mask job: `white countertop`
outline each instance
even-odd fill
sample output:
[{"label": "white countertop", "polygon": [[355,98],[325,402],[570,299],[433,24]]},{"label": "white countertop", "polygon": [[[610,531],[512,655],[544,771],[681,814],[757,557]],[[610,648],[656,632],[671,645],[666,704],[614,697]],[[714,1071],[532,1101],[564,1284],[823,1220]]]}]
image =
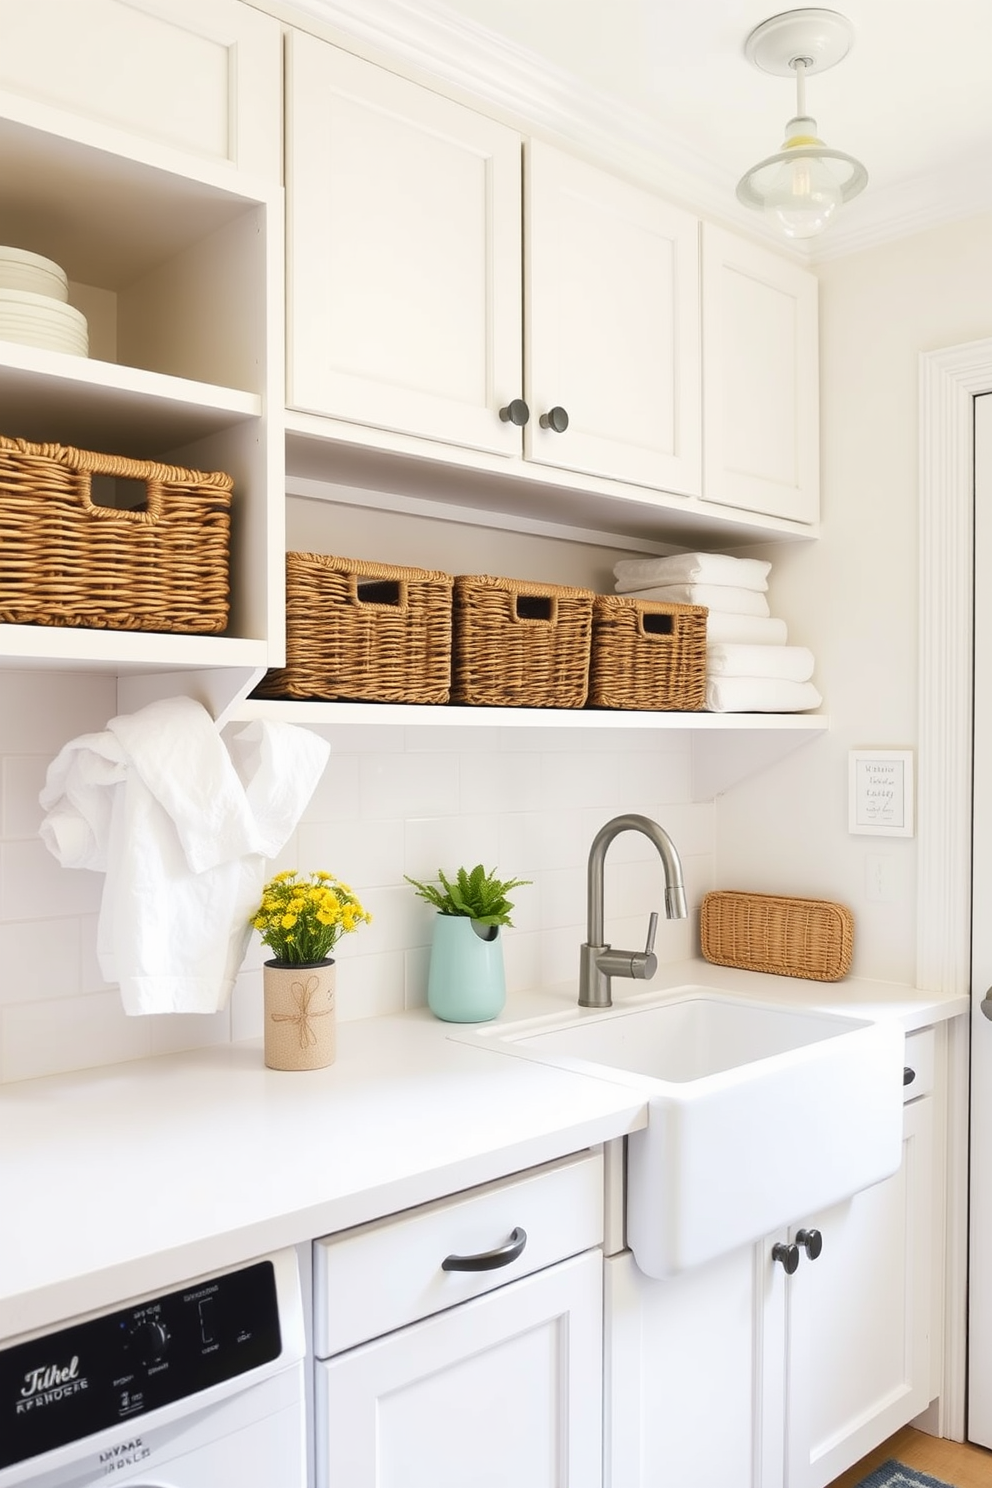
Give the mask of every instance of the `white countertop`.
[{"label": "white countertop", "polygon": [[[337,1062],[327,1070],[290,1074],[265,1069],[259,1042],[226,1045],[0,1087],[0,1338],[8,1338],[289,1245],[341,1229],[627,1134],[646,1122],[646,1096],[631,1086],[560,1069],[461,1041],[466,1026],[442,1024],[426,1010],[339,1026]],[[969,1000],[857,979],[829,985],[692,963],[662,969],[654,989],[702,983],[716,989],[872,1018],[896,1018],[907,1031],[966,1012]],[[575,1007],[575,988],[515,995],[500,1021],[552,1014]]]}]

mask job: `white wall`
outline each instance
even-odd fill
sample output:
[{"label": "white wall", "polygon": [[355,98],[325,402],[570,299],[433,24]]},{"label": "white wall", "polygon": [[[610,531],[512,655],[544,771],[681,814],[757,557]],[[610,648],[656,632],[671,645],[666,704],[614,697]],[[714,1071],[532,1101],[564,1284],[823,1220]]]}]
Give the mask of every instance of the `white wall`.
[{"label": "white wall", "polygon": [[[992,215],[987,214],[823,265],[820,270],[823,509],[823,537],[815,546],[769,549],[775,609],[790,616],[790,639],[814,647],[818,661],[816,678],[833,724],[830,733],[789,757],[781,766],[740,786],[718,803],[717,879],[721,886],[829,897],[849,904],[856,917],[854,972],[873,978],[912,981],[915,973],[916,903],[916,840],[849,835],[847,828],[847,755],[851,748],[915,748],[917,743],[918,589],[918,354],[992,335]],[[879,856],[893,887],[890,901],[868,899]]]}]

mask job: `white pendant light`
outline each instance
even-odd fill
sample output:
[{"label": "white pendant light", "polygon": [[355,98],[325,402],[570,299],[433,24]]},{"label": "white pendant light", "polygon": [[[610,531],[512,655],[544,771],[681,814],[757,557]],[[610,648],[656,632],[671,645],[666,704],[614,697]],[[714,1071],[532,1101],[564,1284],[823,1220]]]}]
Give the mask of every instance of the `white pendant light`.
[{"label": "white pendant light", "polygon": [[833,11],[807,8],[776,15],[755,28],[746,39],[745,52],[750,62],[765,71],[781,76],[796,75],[797,114],[788,122],[782,148],[748,170],[737,185],[737,197],[744,205],[762,211],[792,240],[816,236],[831,222],[840,206],[863,190],[868,180],[866,168],[854,157],[825,145],[818,137],[816,121],[806,113],[805,82],[807,75],[832,67],[846,55],[853,41],[853,29],[847,18]]}]

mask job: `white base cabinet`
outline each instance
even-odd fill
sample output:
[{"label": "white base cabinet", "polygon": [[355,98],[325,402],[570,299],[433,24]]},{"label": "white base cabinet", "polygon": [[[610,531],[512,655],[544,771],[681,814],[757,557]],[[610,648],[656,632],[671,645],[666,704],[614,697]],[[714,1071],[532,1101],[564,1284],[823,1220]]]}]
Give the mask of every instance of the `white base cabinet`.
[{"label": "white base cabinet", "polygon": [[601,1253],[593,1250],[316,1366],[317,1488],[505,1488],[512,1483],[532,1488],[597,1488],[601,1483]]},{"label": "white base cabinet", "polygon": [[602,1488],[602,1315],[603,1161],[600,1153],[587,1152],[314,1243],[316,1488]]},{"label": "white base cabinet", "polygon": [[[606,1259],[606,1484],[614,1488],[821,1488],[926,1408],[931,1398],[932,1246],[935,1180],[933,1096],[924,1094],[906,1106],[903,1165],[892,1177],[778,1235],[661,1283],[645,1277],[628,1252]],[[772,1255],[775,1244],[798,1247],[798,1267],[790,1275]],[[817,1231],[822,1249],[812,1239],[808,1251],[802,1239]]]}]

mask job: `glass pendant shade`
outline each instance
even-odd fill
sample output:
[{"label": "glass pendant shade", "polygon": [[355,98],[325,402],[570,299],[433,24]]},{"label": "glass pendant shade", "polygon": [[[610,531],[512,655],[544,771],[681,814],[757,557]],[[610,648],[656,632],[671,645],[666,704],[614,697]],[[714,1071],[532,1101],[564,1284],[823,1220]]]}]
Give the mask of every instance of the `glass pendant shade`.
[{"label": "glass pendant shade", "polygon": [[[748,44],[759,43],[752,60],[769,70],[793,70],[796,79],[797,113],[789,122],[781,149],[749,169],[738,183],[736,196],[744,205],[764,212],[789,239],[812,238],[828,225],[840,207],[863,190],[868,180],[866,168],[855,158],[825,145],[816,132],[816,121],[805,112],[805,78],[813,58],[798,54],[763,60],[760,48],[762,34],[796,18],[800,23],[811,17],[829,17],[834,27],[844,20],[834,12],[800,11],[782,14],[754,30]],[[820,65],[832,65],[833,57]]]},{"label": "glass pendant shade", "polygon": [[827,226],[840,206],[863,189],[867,181],[866,169],[853,157],[827,147],[815,134],[816,124],[809,116],[791,119],[781,150],[752,167],[738,183],[737,197],[745,205],[763,211],[790,239],[814,237]]}]

